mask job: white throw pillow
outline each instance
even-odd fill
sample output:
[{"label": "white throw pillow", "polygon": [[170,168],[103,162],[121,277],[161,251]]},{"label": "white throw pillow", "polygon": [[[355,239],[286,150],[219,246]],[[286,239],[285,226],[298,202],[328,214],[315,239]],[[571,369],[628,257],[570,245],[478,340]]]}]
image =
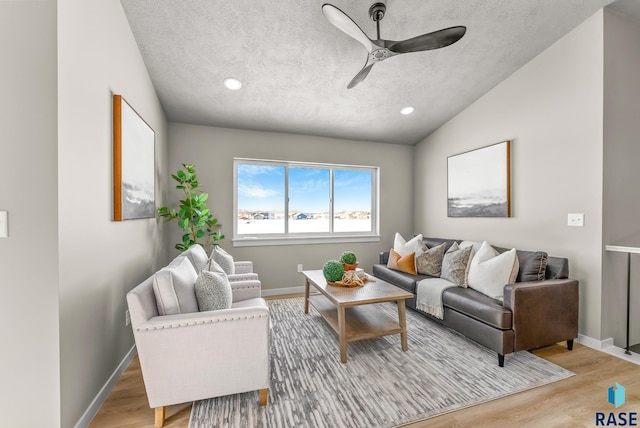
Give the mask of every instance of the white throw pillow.
[{"label": "white throw pillow", "polygon": [[235,265],[233,257],[218,245],[214,245],[210,258],[214,260],[224,271],[227,275],[231,275],[235,274]]},{"label": "white throw pillow", "polygon": [[471,262],[468,275],[468,283],[470,287],[488,296],[501,301],[503,300],[503,290],[505,285],[514,282],[517,275],[519,265],[515,248],[500,254],[485,241],[475,255]]},{"label": "white throw pillow", "polygon": [[194,290],[194,284],[197,278],[197,274],[190,260],[184,256],[178,256],[166,267],[156,272],[153,278],[153,290],[155,295],[157,308],[159,315],[168,315],[198,312],[198,306]]},{"label": "white throw pillow", "polygon": [[397,253],[402,257],[406,256],[412,253],[417,253],[422,248],[423,242],[423,238],[422,234],[419,234],[407,242],[399,233],[395,233],[393,250]]},{"label": "white throw pillow", "polygon": [[232,292],[230,284],[226,275],[224,272],[213,272],[202,269],[195,283],[195,292],[200,312],[225,309],[230,308],[232,303]]}]

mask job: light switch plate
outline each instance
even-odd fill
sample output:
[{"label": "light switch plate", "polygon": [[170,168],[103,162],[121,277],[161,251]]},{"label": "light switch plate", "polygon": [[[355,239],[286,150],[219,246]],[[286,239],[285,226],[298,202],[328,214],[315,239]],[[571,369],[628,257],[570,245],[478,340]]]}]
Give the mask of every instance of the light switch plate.
[{"label": "light switch plate", "polygon": [[5,238],[9,236],[8,231],[8,211],[0,211],[0,238]]},{"label": "light switch plate", "polygon": [[582,213],[569,213],[568,216],[568,226],[581,227],[585,226],[584,225],[584,214]]}]

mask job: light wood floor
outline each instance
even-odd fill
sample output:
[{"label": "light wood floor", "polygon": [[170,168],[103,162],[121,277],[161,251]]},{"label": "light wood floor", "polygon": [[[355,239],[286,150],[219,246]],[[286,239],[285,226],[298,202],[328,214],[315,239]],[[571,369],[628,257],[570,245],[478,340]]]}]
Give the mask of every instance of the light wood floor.
[{"label": "light wood floor", "polygon": [[[466,427],[580,427],[595,427],[595,412],[638,412],[640,408],[640,366],[575,343],[573,351],[568,351],[564,345],[558,345],[534,351],[535,354],[575,373],[571,378],[517,394],[406,426],[411,428]],[[139,363],[137,356],[122,376],[89,427],[153,427],[154,413],[148,406]],[[191,403],[167,407],[166,427],[188,427]],[[626,388],[626,403],[617,410],[607,402],[607,389],[617,382]]]}]

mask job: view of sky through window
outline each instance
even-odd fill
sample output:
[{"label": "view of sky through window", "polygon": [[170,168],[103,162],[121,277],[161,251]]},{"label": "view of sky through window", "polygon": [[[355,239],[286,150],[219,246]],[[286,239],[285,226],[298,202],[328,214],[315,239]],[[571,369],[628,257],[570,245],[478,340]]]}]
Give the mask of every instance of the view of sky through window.
[{"label": "view of sky through window", "polygon": [[[372,194],[374,178],[372,169],[333,168],[329,166],[261,164],[252,162],[237,164],[237,235],[297,233],[312,233],[310,234],[337,232],[373,232],[372,221],[373,200]],[[333,217],[331,217],[332,207],[332,183],[333,185]]]}]

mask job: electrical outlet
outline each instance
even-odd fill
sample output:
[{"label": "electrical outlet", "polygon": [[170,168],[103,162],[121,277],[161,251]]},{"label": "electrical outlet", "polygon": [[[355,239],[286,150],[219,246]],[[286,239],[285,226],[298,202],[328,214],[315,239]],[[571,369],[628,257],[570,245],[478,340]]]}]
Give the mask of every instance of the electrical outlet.
[{"label": "electrical outlet", "polygon": [[298,272],[302,272],[303,270],[303,264],[298,264],[297,269]]},{"label": "electrical outlet", "polygon": [[126,310],[125,313],[125,326],[129,326],[131,321],[130,319],[130,315],[129,310]]}]

